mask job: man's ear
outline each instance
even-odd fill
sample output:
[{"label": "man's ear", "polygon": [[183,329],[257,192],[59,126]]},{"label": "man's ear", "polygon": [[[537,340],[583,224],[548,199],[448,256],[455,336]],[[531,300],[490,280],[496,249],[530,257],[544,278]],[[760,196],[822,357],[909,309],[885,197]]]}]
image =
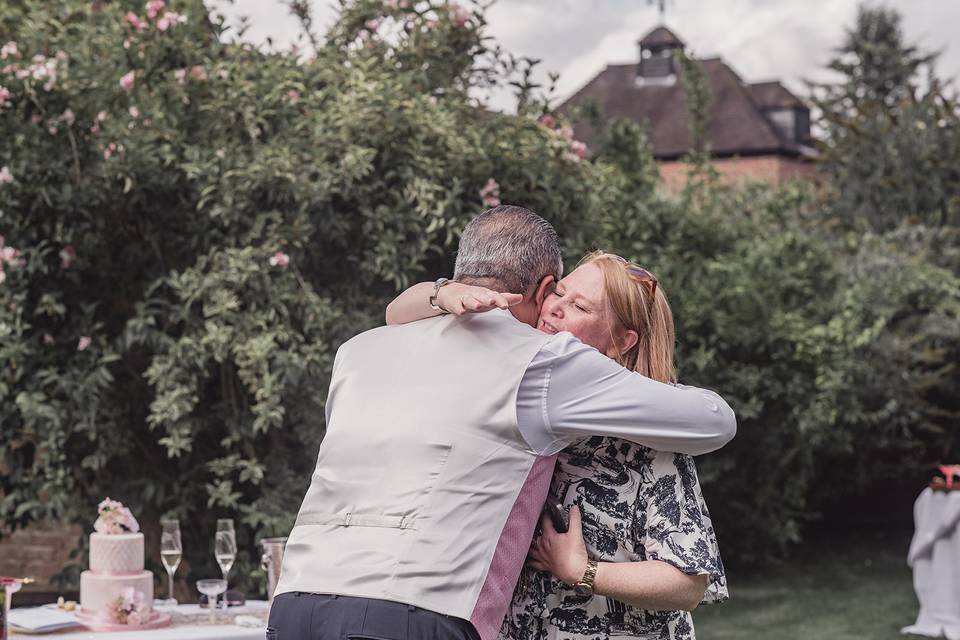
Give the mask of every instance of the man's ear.
[{"label": "man's ear", "polygon": [[542,306],[544,300],[554,288],[556,283],[555,277],[551,275],[547,275],[541,279],[534,292],[534,301],[538,309]]}]

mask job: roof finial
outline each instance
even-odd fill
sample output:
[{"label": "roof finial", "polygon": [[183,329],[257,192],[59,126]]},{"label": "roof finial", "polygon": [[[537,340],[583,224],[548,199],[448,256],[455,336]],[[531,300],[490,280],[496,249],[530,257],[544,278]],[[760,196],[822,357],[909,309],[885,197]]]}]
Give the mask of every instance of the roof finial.
[{"label": "roof finial", "polygon": [[661,24],[665,22],[666,0],[658,0],[658,6],[660,18],[660,22]]}]

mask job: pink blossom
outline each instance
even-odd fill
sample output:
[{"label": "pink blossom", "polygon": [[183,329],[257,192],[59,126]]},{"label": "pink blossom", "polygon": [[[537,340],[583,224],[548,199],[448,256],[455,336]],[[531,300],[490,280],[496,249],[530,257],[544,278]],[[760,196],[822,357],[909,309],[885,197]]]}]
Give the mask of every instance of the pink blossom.
[{"label": "pink blossom", "polygon": [[86,350],[92,342],[91,338],[87,336],[81,336],[78,341],[77,350],[82,351]]},{"label": "pink blossom", "polygon": [[371,19],[366,22],[365,26],[371,33],[375,33],[378,31],[380,24],[379,20],[375,19]]},{"label": "pink blossom", "polygon": [[75,121],[75,114],[68,108],[60,115],[59,120],[66,123],[68,127],[73,125]]},{"label": "pink blossom", "polygon": [[0,248],[0,264],[6,263],[12,267],[18,267],[23,266],[23,260],[20,258],[21,252],[17,249],[11,246],[8,246]]},{"label": "pink blossom", "polygon": [[132,118],[139,118],[140,114],[140,112],[138,108],[134,105],[129,107],[128,112]]},{"label": "pink blossom", "polygon": [[129,71],[128,73],[124,74],[121,78],[119,82],[122,89],[126,91],[131,91],[134,85],[135,79],[135,71]]},{"label": "pink blossom", "polygon": [[138,32],[141,32],[145,29],[146,25],[133,11],[128,12],[124,18],[124,21]]},{"label": "pink blossom", "polygon": [[12,63],[3,67],[0,71],[4,74],[9,74],[14,73],[20,68],[16,63]]},{"label": "pink blossom", "polygon": [[408,8],[409,4],[409,0],[383,0],[383,8],[389,11],[394,11],[400,9],[404,9]]},{"label": "pink blossom", "polygon": [[9,166],[3,166],[0,170],[0,185],[7,184],[14,182],[14,178],[8,167]]},{"label": "pink blossom", "polygon": [[578,161],[583,160],[586,156],[587,152],[587,148],[586,144],[581,141],[573,140],[570,144],[569,148],[569,152],[572,156],[576,157]]},{"label": "pink blossom", "polygon": [[183,85],[186,77],[187,71],[185,68],[181,68],[174,71],[174,76],[177,83]]},{"label": "pink blossom", "polygon": [[469,20],[473,17],[473,12],[469,9],[461,5],[452,2],[449,7],[449,16],[450,20],[456,27],[460,28],[464,27]]},{"label": "pink blossom", "polygon": [[131,43],[129,39],[124,39],[122,45],[125,50],[129,49]]},{"label": "pink blossom", "polygon": [[104,122],[107,118],[109,114],[105,111],[99,111],[96,117],[96,122],[100,123]]},{"label": "pink blossom", "polygon": [[488,207],[492,207],[499,206],[501,202],[499,197],[500,193],[499,185],[494,178],[491,177],[479,191],[483,204]]},{"label": "pink blossom", "polygon": [[432,28],[436,27],[437,21],[432,19],[429,19],[424,22],[424,27],[429,30],[434,29]]},{"label": "pink blossom", "polygon": [[67,269],[71,267],[77,256],[75,249],[71,245],[67,245],[58,253],[61,260],[61,266],[63,269]]},{"label": "pink blossom", "polygon": [[45,345],[49,346],[54,344],[55,340],[52,335],[48,333],[44,333],[42,340]]},{"label": "pink blossom", "polygon": [[10,100],[11,94],[9,90],[1,85],[0,86],[0,107],[5,106]]},{"label": "pink blossom", "polygon": [[16,41],[9,41],[0,48],[0,59],[6,59],[11,56],[15,57],[19,57],[19,53]]},{"label": "pink blossom", "polygon": [[176,24],[184,23],[188,20],[186,16],[172,12],[166,12],[157,22],[157,29],[162,32],[166,31],[170,27]]},{"label": "pink blossom", "polygon": [[296,104],[300,99],[300,93],[294,89],[290,89],[286,94],[288,98],[292,104]]},{"label": "pink blossom", "polygon": [[140,615],[136,610],[127,615],[127,625],[137,626],[142,623],[142,619]]},{"label": "pink blossom", "polygon": [[282,268],[287,268],[290,261],[289,256],[281,251],[277,251],[274,255],[270,257],[269,262],[270,266],[278,266]]},{"label": "pink blossom", "polygon": [[195,65],[190,70],[190,76],[199,81],[204,81],[208,79],[207,73],[203,66]]},{"label": "pink blossom", "polygon": [[555,119],[552,115],[546,114],[538,118],[538,125],[548,129],[553,129],[557,123]]},{"label": "pink blossom", "polygon": [[[124,506],[119,509],[120,518],[119,519],[120,523],[129,531],[134,533],[139,532],[139,524],[128,508]],[[135,602],[142,605],[143,595],[139,593],[139,602],[137,602],[136,594],[135,597]]]},{"label": "pink blossom", "polygon": [[57,61],[62,61],[67,60],[68,56],[65,51],[61,50],[57,50],[54,56]]},{"label": "pink blossom", "polygon": [[147,2],[145,7],[148,18],[155,19],[158,14],[165,6],[164,0],[151,0]]}]

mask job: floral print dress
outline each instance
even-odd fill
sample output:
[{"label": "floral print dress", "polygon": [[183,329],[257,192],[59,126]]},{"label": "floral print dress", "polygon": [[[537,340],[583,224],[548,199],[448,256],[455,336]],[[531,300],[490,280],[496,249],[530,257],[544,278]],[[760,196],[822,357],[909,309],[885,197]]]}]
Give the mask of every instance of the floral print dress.
[{"label": "floral print dress", "polygon": [[[660,452],[617,438],[593,437],[565,449],[559,456],[551,490],[567,507],[576,503],[582,512],[583,533],[589,558],[600,561],[619,562],[663,560],[689,575],[709,575],[709,584],[702,602],[717,602],[728,598],[726,579],[709,513],[703,499],[692,456]],[[687,611],[648,611],[602,596],[582,597],[556,578],[526,565],[523,570],[499,638],[506,640],[602,640],[606,638],[637,638],[645,640],[695,640],[691,613]]]}]

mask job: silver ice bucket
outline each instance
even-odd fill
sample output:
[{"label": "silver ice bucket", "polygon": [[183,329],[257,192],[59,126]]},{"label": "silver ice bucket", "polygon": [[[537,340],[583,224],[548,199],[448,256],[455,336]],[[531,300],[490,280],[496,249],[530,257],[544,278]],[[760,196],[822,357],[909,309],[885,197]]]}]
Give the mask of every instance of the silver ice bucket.
[{"label": "silver ice bucket", "polygon": [[273,598],[279,579],[284,549],[287,541],[287,537],[275,537],[261,540],[261,544],[263,548],[263,553],[261,559],[261,566],[267,575],[267,591],[268,601],[272,602]]}]

